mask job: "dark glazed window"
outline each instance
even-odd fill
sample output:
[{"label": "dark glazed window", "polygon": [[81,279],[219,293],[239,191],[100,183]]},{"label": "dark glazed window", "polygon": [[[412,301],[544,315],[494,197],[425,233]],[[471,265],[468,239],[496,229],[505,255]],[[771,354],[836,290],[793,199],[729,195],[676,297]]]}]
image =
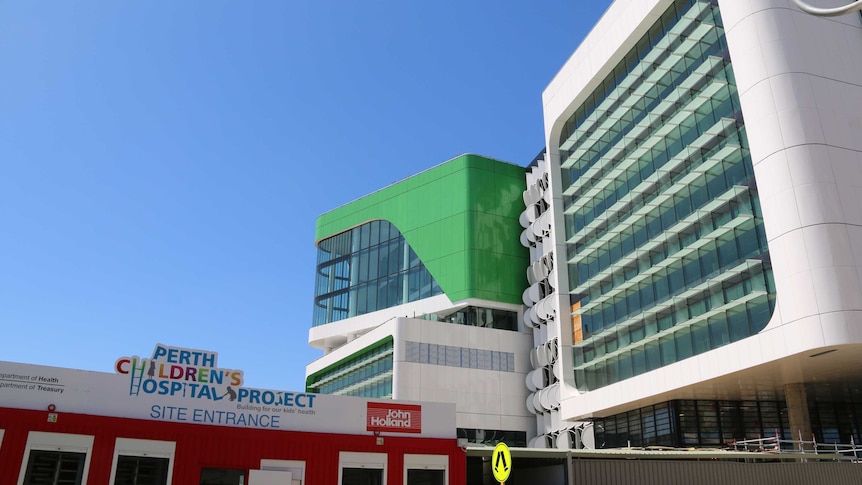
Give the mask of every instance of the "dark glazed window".
[{"label": "dark glazed window", "polygon": [[445,485],[445,470],[408,469],[407,474],[407,485]]},{"label": "dark glazed window", "polygon": [[27,469],[23,483],[27,485],[78,485],[82,484],[83,471],[86,454],[79,453],[32,450],[27,463]]},{"label": "dark glazed window", "polygon": [[167,479],[169,459],[165,458],[158,458],[135,456],[125,456],[121,455],[118,458],[114,485],[163,485],[167,483]]},{"label": "dark glazed window", "polygon": [[583,339],[572,347],[576,386],[583,392],[610,385],[751,336],[767,326],[775,304],[775,290],[746,133],[717,3],[707,0],[676,0],[565,124],[560,142],[570,282],[569,292],[581,296],[577,313],[583,323]]},{"label": "dark glazed window", "polygon": [[392,338],[388,337],[382,341],[345,360],[329,368],[309,376],[306,385],[306,390],[313,393],[347,395],[364,397],[387,398],[392,396],[393,343]]},{"label": "dark glazed window", "polygon": [[383,469],[353,468],[343,468],[341,485],[382,485],[383,481]]},{"label": "dark glazed window", "polygon": [[215,468],[204,468],[201,470],[200,485],[245,485],[245,470],[237,469]]},{"label": "dark glazed window", "polygon": [[441,289],[396,227],[386,221],[372,221],[321,241],[318,245],[318,260],[315,287],[315,304],[313,318],[313,327],[442,294]]},{"label": "dark glazed window", "polygon": [[527,443],[526,432],[484,429],[457,428],[457,438],[465,438],[471,443],[485,444],[493,446],[500,442],[504,442],[511,447],[526,447]]},{"label": "dark glazed window", "polygon": [[722,446],[735,440],[752,439],[777,435],[782,439],[792,439],[787,427],[786,404],[782,401],[746,401],[678,400],[645,407],[617,415],[596,419],[594,425],[597,448],[616,448],[628,446],[641,446],[708,447],[713,448]]}]

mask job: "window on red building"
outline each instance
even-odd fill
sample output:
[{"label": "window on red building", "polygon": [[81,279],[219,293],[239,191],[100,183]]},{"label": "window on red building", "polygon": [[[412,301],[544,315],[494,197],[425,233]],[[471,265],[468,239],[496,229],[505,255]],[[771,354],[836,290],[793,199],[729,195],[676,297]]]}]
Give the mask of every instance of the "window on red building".
[{"label": "window on red building", "polygon": [[82,453],[55,451],[31,450],[23,484],[28,485],[81,485],[86,454]]},{"label": "window on red building", "polygon": [[220,468],[205,468],[201,470],[200,485],[245,485],[245,470]]}]

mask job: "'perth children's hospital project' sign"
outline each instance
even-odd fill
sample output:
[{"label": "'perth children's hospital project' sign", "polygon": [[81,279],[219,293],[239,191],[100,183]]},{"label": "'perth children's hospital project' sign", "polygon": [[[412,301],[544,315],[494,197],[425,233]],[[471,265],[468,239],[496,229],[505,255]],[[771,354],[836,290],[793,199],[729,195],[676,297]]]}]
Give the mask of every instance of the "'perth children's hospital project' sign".
[{"label": "'perth children's hospital project' sign", "polygon": [[45,410],[52,404],[60,420],[63,412],[211,425],[349,434],[386,433],[398,434],[407,433],[440,438],[455,438],[455,410],[453,404],[435,403],[412,404],[393,401],[371,402],[363,398],[252,388],[244,386],[244,375],[241,370],[219,367],[217,352],[181,348],[157,344],[150,358],[132,356],[116,359],[113,374],[4,362],[0,362],[0,407]]}]

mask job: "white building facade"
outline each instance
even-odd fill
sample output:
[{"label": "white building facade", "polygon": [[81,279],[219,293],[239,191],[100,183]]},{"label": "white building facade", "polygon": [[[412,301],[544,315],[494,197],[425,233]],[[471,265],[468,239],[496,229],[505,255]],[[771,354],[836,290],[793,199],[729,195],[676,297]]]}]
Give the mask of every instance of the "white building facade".
[{"label": "white building facade", "polygon": [[544,447],[649,445],[714,446],[733,440],[774,434],[847,442],[860,439],[862,322],[862,57],[862,22],[857,14],[825,20],[799,11],[790,0],[637,0],[618,0],[612,5],[543,93],[547,151],[528,171],[522,241],[530,250],[529,288],[524,295],[524,324],[535,328],[527,406],[535,414],[539,433],[530,445]]},{"label": "white building facade", "polygon": [[463,155],[324,214],[318,220],[317,242],[318,256],[314,322],[309,332],[309,344],[324,351],[323,356],[306,366],[308,392],[455,403],[458,437],[474,443],[506,442],[513,446],[525,446],[535,435],[535,420],[524,406],[532,335],[519,322],[527,252],[518,242],[518,220],[524,183],[524,167],[473,155]]}]

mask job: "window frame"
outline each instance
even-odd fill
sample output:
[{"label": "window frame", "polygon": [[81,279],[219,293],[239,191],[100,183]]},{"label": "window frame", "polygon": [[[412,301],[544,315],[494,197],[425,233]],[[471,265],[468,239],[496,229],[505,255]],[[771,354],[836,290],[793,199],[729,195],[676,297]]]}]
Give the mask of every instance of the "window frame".
[{"label": "window frame", "polygon": [[444,485],[449,485],[449,455],[415,454],[403,454],[403,460],[404,464],[403,471],[403,483],[407,485],[408,475],[408,470],[415,469],[444,470]]},{"label": "window frame", "polygon": [[85,457],[81,479],[82,484],[88,483],[89,470],[92,454],[94,439],[93,435],[30,431],[27,438],[17,484],[23,485],[28,468],[31,451],[42,451],[84,453]]},{"label": "window frame", "polygon": [[345,468],[356,468],[377,469],[382,470],[382,485],[387,485],[388,457],[388,453],[376,453],[339,451],[338,478],[338,484],[341,485],[343,478],[343,472]]},{"label": "window frame", "polygon": [[166,441],[126,438],[116,437],[115,442],[109,485],[115,485],[119,456],[155,458],[168,458],[168,465],[166,485],[172,485],[172,477],[176,444],[174,441]]}]

